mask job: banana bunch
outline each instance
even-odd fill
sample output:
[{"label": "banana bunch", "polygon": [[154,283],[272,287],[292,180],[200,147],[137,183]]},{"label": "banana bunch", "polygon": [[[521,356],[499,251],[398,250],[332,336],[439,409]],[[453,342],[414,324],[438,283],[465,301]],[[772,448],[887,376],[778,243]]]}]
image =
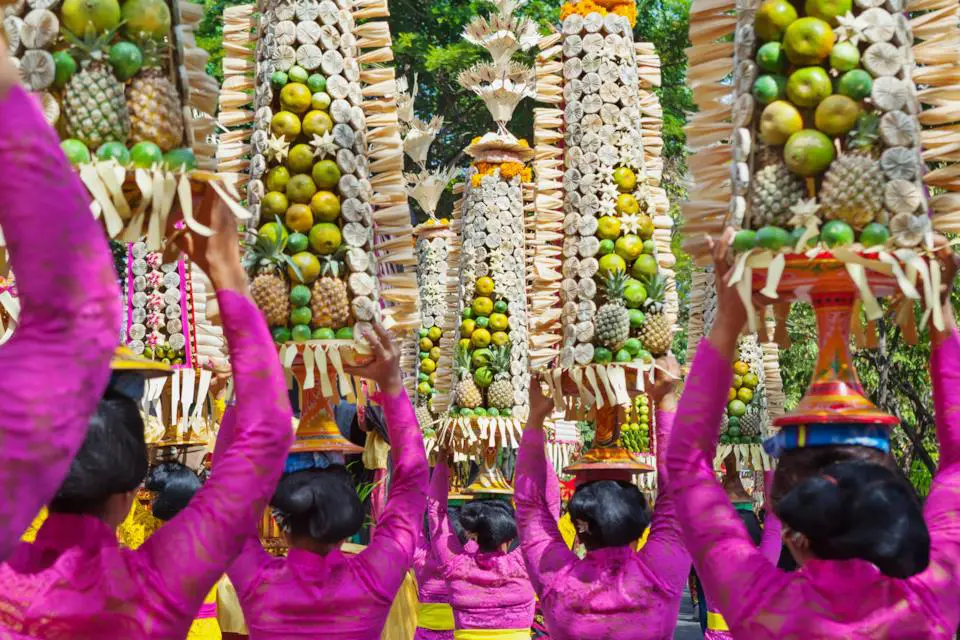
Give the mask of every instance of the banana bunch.
[{"label": "banana bunch", "polygon": [[627,415],[627,421],[621,428],[620,445],[632,453],[650,453],[650,415],[649,398],[644,394],[639,394],[635,400],[634,405]]}]

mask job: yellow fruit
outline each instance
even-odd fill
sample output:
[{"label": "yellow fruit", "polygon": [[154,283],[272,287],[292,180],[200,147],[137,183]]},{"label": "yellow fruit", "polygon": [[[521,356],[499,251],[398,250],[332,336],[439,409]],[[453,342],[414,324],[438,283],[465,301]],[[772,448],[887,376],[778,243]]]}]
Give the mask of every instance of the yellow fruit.
[{"label": "yellow fruit", "polygon": [[784,32],[783,41],[784,50],[790,62],[799,66],[819,64],[828,57],[836,39],[835,33],[828,22],[814,17],[804,17],[791,23]]},{"label": "yellow fruit", "polygon": [[428,338],[420,338],[419,345],[420,351],[429,351],[434,346],[432,341]]},{"label": "yellow fruit", "polygon": [[492,313],[489,318],[489,328],[494,331],[505,331],[509,325],[507,316],[500,313]]},{"label": "yellow fruit", "polygon": [[313,166],[311,174],[318,188],[325,190],[331,190],[338,186],[342,173],[339,167],[334,160],[328,159],[322,159]]},{"label": "yellow fruit", "polygon": [[308,112],[304,117],[302,127],[303,133],[308,136],[318,135],[322,135],[332,130],[333,126],[333,122],[329,114],[323,111],[316,110]]},{"label": "yellow fruit", "polygon": [[290,149],[287,157],[285,163],[292,173],[297,174],[309,174],[313,166],[314,155],[312,148],[306,144],[297,144]]},{"label": "yellow fruit", "polygon": [[478,297],[473,302],[471,306],[474,313],[478,316],[489,316],[493,308],[493,303],[491,299],[487,297]]},{"label": "yellow fruit", "polygon": [[461,338],[458,342],[458,347],[461,349],[469,349],[471,346],[471,340],[468,338]]},{"label": "yellow fruit", "polygon": [[848,97],[843,95],[832,95],[823,100],[817,107],[815,113],[815,127],[822,132],[832,136],[839,136],[845,134],[853,129],[857,121],[860,111],[859,103]]},{"label": "yellow fruit", "polygon": [[280,103],[282,108],[296,114],[303,114],[310,108],[312,100],[312,95],[309,89],[305,84],[299,83],[291,83],[284,86],[280,92]]},{"label": "yellow fruit", "polygon": [[639,213],[640,207],[636,197],[631,194],[620,194],[617,199],[616,210],[619,215],[635,215]]},{"label": "yellow fruit", "polygon": [[292,268],[288,267],[288,274],[291,280],[296,283],[310,284],[316,280],[319,276],[321,267],[318,258],[314,255],[308,252],[300,252],[292,256],[291,259],[298,267],[302,276],[302,279],[298,277]]},{"label": "yellow fruit", "polygon": [[430,349],[429,353],[430,359],[435,360],[433,361],[438,361],[441,355],[441,349],[436,346]]},{"label": "yellow fruit", "polygon": [[340,198],[335,194],[329,191],[319,191],[312,197],[310,205],[313,212],[319,221],[328,222],[333,222],[339,217],[341,207]]},{"label": "yellow fruit", "polygon": [[274,191],[266,193],[261,203],[262,213],[266,215],[268,219],[272,219],[276,216],[281,216],[285,214],[289,204],[286,194]]},{"label": "yellow fruit", "polygon": [[742,378],[741,376],[735,374],[733,377],[732,386],[737,389],[738,389],[743,385]]},{"label": "yellow fruit", "polygon": [[436,368],[436,363],[432,360],[428,358],[420,360],[420,367],[421,371],[428,374],[433,372]]},{"label": "yellow fruit", "polygon": [[267,174],[265,180],[265,185],[268,191],[284,192],[288,183],[290,178],[290,174],[287,168],[283,166],[274,166]]},{"label": "yellow fruit", "polygon": [[492,334],[492,341],[495,345],[499,346],[503,346],[509,343],[510,339],[509,334],[503,331],[497,331]]},{"label": "yellow fruit", "polygon": [[316,192],[316,188],[311,176],[303,174],[299,174],[292,177],[287,185],[286,193],[288,200],[294,203],[305,204],[309,204],[313,196]]},{"label": "yellow fruit", "polygon": [[733,370],[735,374],[742,376],[749,372],[750,369],[748,364],[742,361],[736,361],[733,366]]},{"label": "yellow fruit", "polygon": [[617,186],[619,191],[624,192],[631,192],[635,190],[637,183],[637,179],[633,170],[628,167],[618,167],[614,172],[613,177],[614,181]]},{"label": "yellow fruit", "polygon": [[737,393],[737,399],[745,403],[749,403],[753,399],[754,395],[753,390],[747,387],[741,387]]},{"label": "yellow fruit", "polygon": [[761,114],[760,129],[760,138],[764,142],[771,145],[783,145],[790,136],[803,128],[803,119],[796,107],[784,100],[780,100],[767,105]]},{"label": "yellow fruit", "polygon": [[621,224],[619,219],[612,216],[602,216],[598,222],[598,228],[596,234],[600,239],[604,239],[615,240],[620,234]]},{"label": "yellow fruit", "polygon": [[638,215],[638,235],[643,240],[648,240],[652,238],[655,228],[652,218],[649,215],[643,214]]},{"label": "yellow fruit", "polygon": [[302,204],[293,204],[286,210],[284,221],[286,225],[290,230],[303,233],[308,231],[313,225],[313,215],[309,206]]},{"label": "yellow fruit", "polygon": [[488,276],[479,277],[476,283],[476,293],[482,296],[488,296],[494,292],[494,282],[492,278]]},{"label": "yellow fruit", "polygon": [[476,328],[471,336],[471,341],[474,346],[478,348],[483,348],[489,345],[492,338],[490,332],[486,329]]},{"label": "yellow fruit", "polygon": [[764,41],[780,41],[787,27],[797,19],[798,15],[796,10],[788,0],[766,0],[757,8],[754,26],[757,37]]},{"label": "yellow fruit", "polygon": [[61,9],[60,23],[79,38],[83,38],[88,25],[92,27],[96,36],[118,26],[121,21],[121,9],[117,0],[66,0]]},{"label": "yellow fruit", "polygon": [[429,382],[422,382],[418,384],[417,389],[418,393],[425,395],[430,393],[432,389]]},{"label": "yellow fruit", "polygon": [[439,327],[435,326],[429,329],[428,333],[428,337],[435,343],[439,341],[442,336],[442,331]]},{"label": "yellow fruit", "polygon": [[338,226],[330,223],[319,223],[312,227],[309,234],[310,247],[317,253],[323,255],[329,255],[334,253],[342,244],[342,236]]},{"label": "yellow fruit", "polygon": [[290,111],[281,111],[274,115],[271,121],[271,131],[274,135],[285,138],[289,141],[294,140],[301,132],[301,123],[299,117]]},{"label": "yellow fruit", "polygon": [[737,398],[737,390],[733,388],[730,388],[728,394],[728,402],[733,400]]},{"label": "yellow fruit", "polygon": [[461,322],[460,328],[460,332],[461,336],[467,338],[471,337],[476,328],[476,322],[472,319],[466,319]]},{"label": "yellow fruit", "polygon": [[431,384],[432,385],[436,383],[436,373],[435,371],[430,373],[428,377],[430,385]]}]

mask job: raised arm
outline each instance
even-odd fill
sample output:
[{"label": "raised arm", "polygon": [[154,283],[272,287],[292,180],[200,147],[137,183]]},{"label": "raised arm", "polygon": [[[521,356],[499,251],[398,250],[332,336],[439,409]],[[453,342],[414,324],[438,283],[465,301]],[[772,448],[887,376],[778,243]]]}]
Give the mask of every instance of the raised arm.
[{"label": "raised arm", "polygon": [[[57,139],[31,95],[20,86],[0,89],[6,95],[0,102],[0,225],[15,274],[21,308],[19,324],[10,340],[0,348],[0,523],[0,561],[4,560],[19,537],[58,489],[86,433],[87,423],[108,384],[110,359],[120,337],[120,296],[111,255],[104,234],[90,212],[90,198],[60,149]],[[0,68],[10,66],[5,53],[0,55]]]},{"label": "raised arm", "polygon": [[213,259],[199,262],[196,247],[190,255],[214,282],[229,349],[237,398],[235,431],[229,448],[223,450],[209,479],[186,509],[149,539],[139,552],[147,554],[155,575],[157,590],[167,597],[167,602],[182,606],[182,613],[192,613],[243,547],[251,523],[261,516],[280,476],[293,436],[291,425],[292,415],[282,369],[263,315],[246,295],[246,280],[239,263],[239,244],[228,211],[218,203],[214,220],[215,235],[206,251]]},{"label": "raised arm", "polygon": [[427,499],[427,512],[431,543],[434,551],[441,566],[445,571],[450,568],[456,557],[464,551],[462,544],[453,529],[449,520],[448,512],[449,466],[445,456],[441,454],[431,477]]},{"label": "raised arm", "polygon": [[541,597],[553,587],[557,573],[566,566],[577,561],[576,555],[568,548],[558,527],[560,503],[559,490],[559,481],[545,454],[545,436],[543,424],[553,405],[552,401],[543,397],[538,380],[532,380],[530,387],[531,414],[525,429],[518,454],[515,483],[515,500],[517,511],[517,521],[522,551],[534,589]]},{"label": "raised arm", "polygon": [[764,475],[764,484],[767,501],[765,522],[759,549],[762,555],[774,566],[778,565],[783,546],[782,535],[782,524],[770,504],[769,498],[773,482],[773,471],[767,471]]},{"label": "raised arm", "polygon": [[365,574],[368,586],[383,600],[392,601],[412,564],[418,539],[422,534],[429,471],[420,431],[414,410],[400,383],[393,388],[386,389],[374,398],[383,408],[391,445],[392,473],[387,504],[379,520],[371,543],[360,555],[358,560]]},{"label": "raised arm", "polygon": [[676,403],[671,390],[669,396],[660,402],[660,408],[656,413],[656,425],[658,492],[649,534],[646,544],[639,552],[654,570],[663,587],[671,593],[681,593],[687,581],[690,571],[691,558],[684,544],[681,528],[677,515],[676,498],[671,489],[672,478],[666,464],[668,443],[670,442],[675,417]]}]

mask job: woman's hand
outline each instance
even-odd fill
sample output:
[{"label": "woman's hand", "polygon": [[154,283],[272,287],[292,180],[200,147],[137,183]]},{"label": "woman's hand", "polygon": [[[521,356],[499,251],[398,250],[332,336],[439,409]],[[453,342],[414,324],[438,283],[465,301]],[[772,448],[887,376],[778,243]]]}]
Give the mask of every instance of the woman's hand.
[{"label": "woman's hand", "polygon": [[247,279],[240,260],[240,240],[235,220],[229,206],[216,193],[211,186],[205,186],[202,195],[193,197],[193,215],[199,223],[211,229],[215,233],[210,238],[193,233],[188,228],[176,229],[178,222],[182,221],[182,212],[178,205],[168,220],[168,237],[172,237],[177,247],[210,278],[216,290],[227,289],[246,294]]},{"label": "woman's hand", "polygon": [[530,414],[528,424],[542,425],[554,410],[554,400],[546,396],[543,391],[542,381],[539,376],[534,376],[531,380],[529,391],[529,396]]},{"label": "woman's hand", "polygon": [[402,376],[400,368],[400,350],[385,328],[379,324],[375,324],[372,330],[365,331],[362,336],[369,344],[373,352],[374,359],[368,363],[360,365],[344,365],[344,371],[348,374],[365,378],[376,382],[380,390],[392,396],[403,391]]}]

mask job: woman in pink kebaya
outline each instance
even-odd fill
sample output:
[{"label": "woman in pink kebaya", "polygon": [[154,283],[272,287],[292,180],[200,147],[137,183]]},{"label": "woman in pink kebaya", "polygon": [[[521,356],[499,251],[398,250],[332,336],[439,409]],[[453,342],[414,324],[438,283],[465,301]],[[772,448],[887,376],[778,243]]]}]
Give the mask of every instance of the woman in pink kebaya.
[{"label": "woman in pink kebaya", "polygon": [[941,465],[922,510],[914,491],[894,466],[882,432],[853,432],[848,425],[822,431],[823,441],[808,432],[808,447],[785,450],[780,459],[773,485],[773,507],[783,524],[784,540],[801,568],[792,574],[777,569],[750,540],[711,468],[730,382],[737,339],[746,322],[746,312],[735,290],[726,286],[728,236],[714,251],[719,303],[717,318],[708,338],[701,342],[686,384],[668,454],[668,468],[686,543],[706,592],[727,622],[733,637],[757,640],[792,638],[829,638],[952,639],[960,621],[960,528],[956,524],[960,493],[960,343],[948,295],[956,270],[952,253],[940,251],[948,286],[942,301],[946,327],[942,330],[930,328],[933,347],[931,366]]},{"label": "woman in pink kebaya", "polygon": [[[216,471],[186,507],[135,550],[120,548],[116,534],[148,470],[143,420],[129,387],[108,388],[88,425],[86,438],[57,494],[49,504],[49,515],[33,544],[21,543],[0,568],[0,637],[84,640],[123,639],[178,640],[184,638],[208,593],[243,546],[245,526],[262,514],[283,467],[292,438],[292,416],[285,381],[265,319],[247,295],[247,279],[240,263],[240,240],[229,207],[208,190],[203,202],[194,208],[199,220],[214,230],[212,238],[186,236],[182,243],[188,255],[210,278],[216,289],[235,381],[237,425],[235,437],[228,450],[221,450]],[[1,127],[9,124],[4,113]]]}]

